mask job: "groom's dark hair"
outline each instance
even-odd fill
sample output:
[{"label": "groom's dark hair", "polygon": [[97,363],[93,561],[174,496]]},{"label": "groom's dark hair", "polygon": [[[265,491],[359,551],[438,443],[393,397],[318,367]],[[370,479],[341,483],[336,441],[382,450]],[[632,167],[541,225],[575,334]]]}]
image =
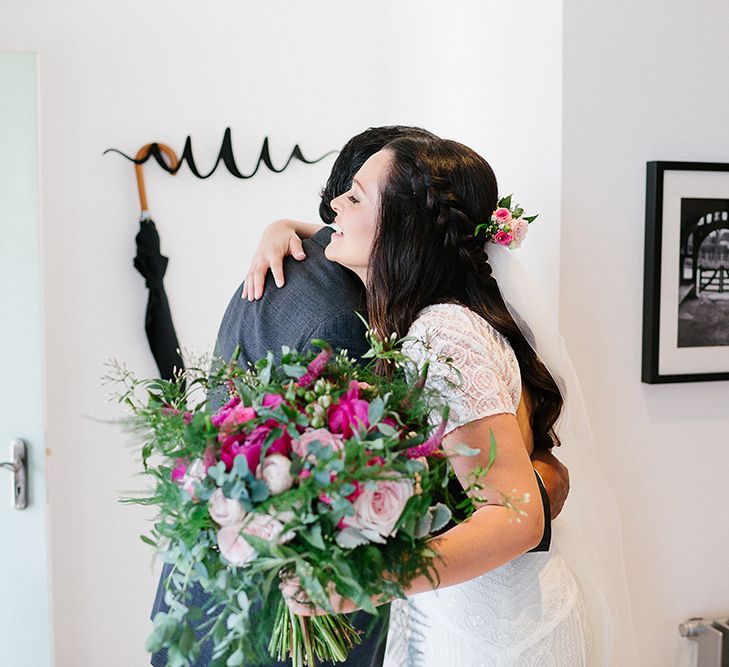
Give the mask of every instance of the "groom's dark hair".
[{"label": "groom's dark hair", "polygon": [[390,126],[372,127],[350,139],[341,150],[332,168],[329,178],[321,193],[321,200],[319,211],[322,221],[327,224],[331,224],[337,215],[331,208],[330,201],[350,189],[354,176],[367,159],[393,140],[405,137],[419,137],[436,138],[433,134],[419,127],[401,126]]}]

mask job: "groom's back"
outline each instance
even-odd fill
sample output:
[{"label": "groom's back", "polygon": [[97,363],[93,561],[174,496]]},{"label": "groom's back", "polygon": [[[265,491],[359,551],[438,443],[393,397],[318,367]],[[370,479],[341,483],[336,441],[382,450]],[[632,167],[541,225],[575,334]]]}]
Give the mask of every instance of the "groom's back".
[{"label": "groom's back", "polygon": [[234,294],[226,310],[219,330],[215,354],[228,361],[239,345],[241,350],[240,363],[254,362],[271,351],[278,356],[283,345],[302,351],[307,348],[313,338],[322,338],[337,348],[346,348],[354,357],[360,357],[367,349],[364,333],[364,326],[357,316],[356,311],[366,314],[365,290],[354,274],[341,266],[326,259],[323,253],[331,235],[330,228],[325,228],[303,243],[307,258],[301,262],[287,257],[284,264],[286,283],[282,289],[276,287],[271,274],[267,275],[264,293],[261,300],[251,302],[240,298],[242,287]]}]

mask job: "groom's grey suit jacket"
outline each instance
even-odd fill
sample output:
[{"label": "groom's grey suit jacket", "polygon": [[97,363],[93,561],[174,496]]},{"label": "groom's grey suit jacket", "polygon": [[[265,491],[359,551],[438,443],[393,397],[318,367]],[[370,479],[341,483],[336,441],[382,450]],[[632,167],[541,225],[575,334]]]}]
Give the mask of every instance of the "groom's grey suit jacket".
[{"label": "groom's grey suit jacket", "polygon": [[[233,295],[222,320],[216,346],[216,356],[229,360],[239,345],[241,363],[254,362],[264,356],[269,350],[279,355],[283,344],[303,352],[315,338],[326,340],[335,347],[349,350],[351,356],[359,358],[367,349],[363,324],[356,315],[356,311],[366,314],[365,290],[358,278],[348,270],[325,258],[324,250],[331,236],[331,229],[325,228],[303,243],[307,258],[300,262],[289,257],[284,260],[285,288],[277,289],[270,272],[266,279],[264,296],[261,300],[252,302],[241,299],[242,285]],[[358,648],[352,651],[346,664],[352,667],[378,667],[382,665],[384,646],[378,636],[385,626],[381,621]],[[165,609],[163,580],[169,572],[169,566],[164,567],[151,617]],[[354,624],[364,630],[368,628],[372,617],[361,612],[352,616]],[[208,666],[211,656],[211,644],[207,642],[195,667]],[[160,667],[167,664],[167,656],[164,650],[153,655],[151,664]],[[202,591],[198,589],[192,592],[199,604],[204,599]],[[276,663],[272,658],[268,666],[291,663]]]}]

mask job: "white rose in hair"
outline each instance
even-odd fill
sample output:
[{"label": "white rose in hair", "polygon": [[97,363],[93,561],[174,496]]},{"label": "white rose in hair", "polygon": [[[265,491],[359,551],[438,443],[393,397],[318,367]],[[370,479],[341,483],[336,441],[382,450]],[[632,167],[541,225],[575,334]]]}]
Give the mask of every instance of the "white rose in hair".
[{"label": "white rose in hair", "polygon": [[242,525],[240,523],[222,527],[217,534],[217,539],[219,548],[222,555],[229,564],[236,566],[243,566],[255,557],[256,553],[252,546],[241,535],[241,529]]},{"label": "white rose in hair", "polygon": [[281,454],[271,454],[264,459],[257,472],[257,477],[265,482],[271,494],[276,495],[285,491],[292,487],[294,480],[290,473],[290,469],[292,464],[291,460]]},{"label": "white rose in hair", "polygon": [[362,531],[371,540],[374,532],[383,538],[394,534],[395,526],[408,500],[413,494],[413,486],[409,480],[399,479],[377,481],[374,488],[368,489],[369,484],[365,485],[361,493],[354,501],[355,516],[345,518],[346,526]]},{"label": "white rose in hair", "polygon": [[235,524],[240,525],[246,515],[246,511],[238,500],[227,498],[223,493],[222,489],[217,488],[212,494],[208,502],[208,511],[212,519],[220,526],[229,526]]}]

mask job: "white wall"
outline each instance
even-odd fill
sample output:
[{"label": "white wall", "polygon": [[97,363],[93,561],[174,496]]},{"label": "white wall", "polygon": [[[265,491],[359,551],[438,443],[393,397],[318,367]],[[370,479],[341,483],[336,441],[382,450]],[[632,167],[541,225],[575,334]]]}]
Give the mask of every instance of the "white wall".
[{"label": "white wall", "polygon": [[564,58],[561,305],[563,331],[582,378],[596,436],[601,444],[604,464],[622,507],[630,589],[643,666],[670,666],[682,642],[676,625],[691,615],[729,614],[729,581],[725,572],[729,540],[727,473],[729,469],[727,382],[649,386],[640,383],[645,167],[648,160],[725,161],[729,160],[729,91],[727,87],[729,7],[720,1],[666,3],[658,1],[591,3],[564,0]]},{"label": "white wall", "polygon": [[[388,123],[420,124],[473,145],[490,159],[506,191],[515,190],[525,206],[543,214],[533,236],[543,250],[531,253],[556,306],[559,241],[559,149],[561,30],[559,2],[535,9],[531,3],[464,2],[445,11],[438,2],[282,2],[211,1],[204,5],[171,1],[100,3],[89,0],[3,0],[0,18],[0,50],[37,51],[40,57],[42,221],[46,332],[50,519],[56,665],[119,667],[146,664],[143,644],[156,583],[149,549],[138,540],[148,513],[116,503],[120,493],[141,489],[138,458],[116,427],[105,422],[121,415],[100,385],[104,360],[116,356],[145,377],[156,372],[142,331],[146,294],[142,278],[131,268],[138,214],[133,168],[120,157],[100,154],[110,145],[130,152],[155,139],[181,150],[185,135],[192,134],[201,170],[216,157],[224,127],[232,126],[237,162],[243,171],[252,167],[264,135],[269,135],[274,159],[283,161],[296,141],[310,157],[337,147],[364,127]],[[250,181],[239,181],[222,170],[203,182],[184,171],[173,178],[151,164],[145,169],[150,208],[162,235],[162,249],[171,259],[166,282],[180,342],[194,351],[210,350],[225,305],[240,280],[264,223],[281,216],[315,218],[317,192],[331,168],[332,158],[316,166],[295,165],[281,175],[262,172]]]}]

